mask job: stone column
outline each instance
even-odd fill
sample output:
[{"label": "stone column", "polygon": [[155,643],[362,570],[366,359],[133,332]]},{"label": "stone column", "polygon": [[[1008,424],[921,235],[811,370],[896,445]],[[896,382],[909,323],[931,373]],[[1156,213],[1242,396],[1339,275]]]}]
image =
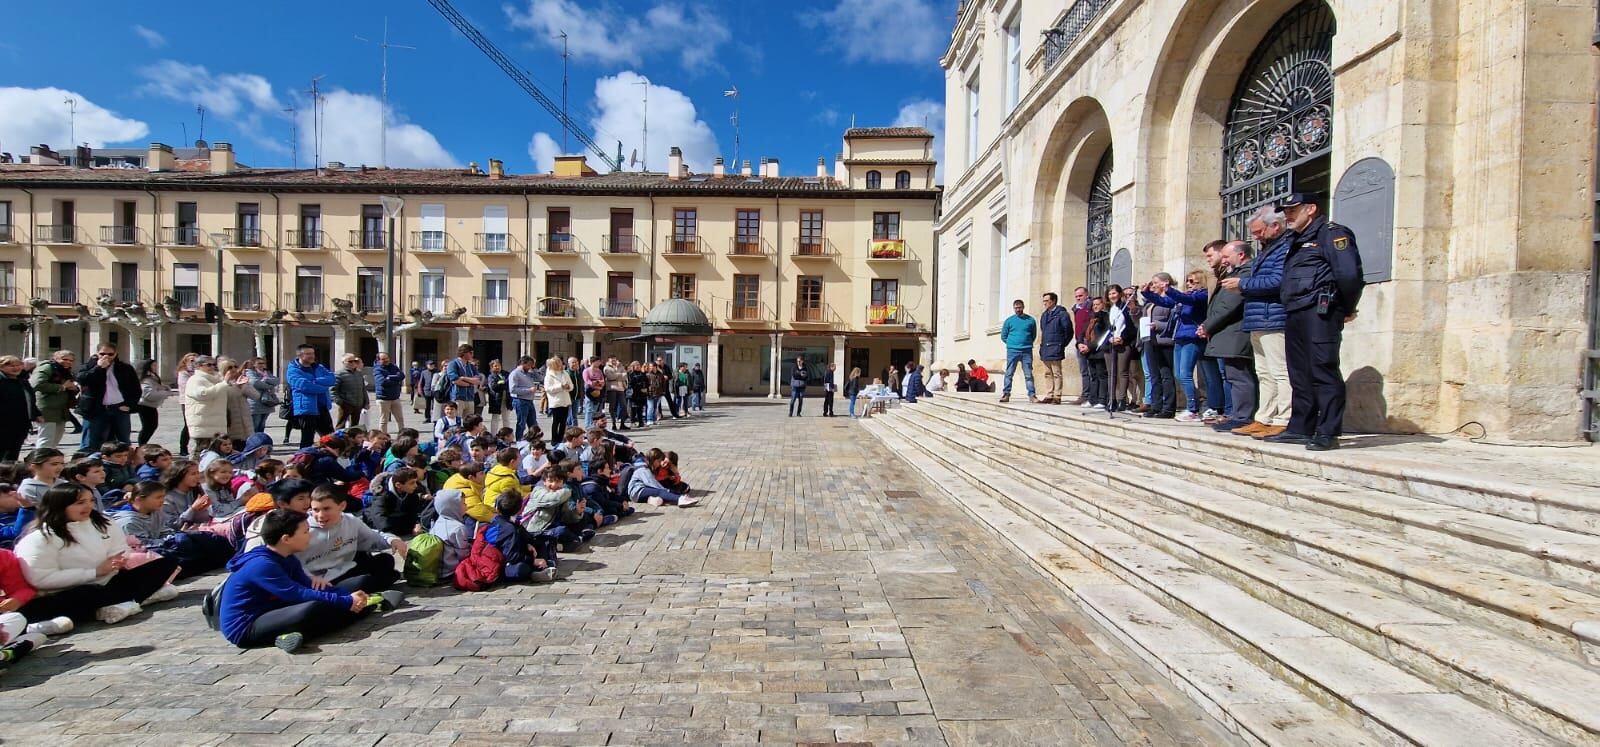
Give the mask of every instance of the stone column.
[{"label": "stone column", "polygon": [[330,359],[327,363],[328,367],[335,371],[341,370],[343,359],[348,349],[349,333],[344,327],[333,326],[331,330],[331,342]]},{"label": "stone column", "polygon": [[284,370],[287,362],[287,354],[289,349],[287,340],[289,327],[285,325],[278,325],[275,331],[272,355],[272,368],[276,371]]},{"label": "stone column", "polygon": [[933,363],[933,339],[929,336],[923,336],[918,338],[920,358],[917,362],[923,366],[931,366]]},{"label": "stone column", "polygon": [[[463,325],[456,328],[456,340],[455,347],[458,348],[462,345],[470,345],[472,341],[471,338],[471,326]],[[456,350],[441,351],[441,356],[442,361],[448,361],[456,357]]]},{"label": "stone column", "polygon": [[592,329],[587,329],[582,331],[582,344],[579,356],[584,365],[588,363],[589,359],[597,354],[596,332]]},{"label": "stone column", "polygon": [[836,382],[842,386],[843,380],[848,374],[846,367],[846,359],[847,335],[836,335],[833,337],[834,345],[832,360],[836,371]]},{"label": "stone column", "polygon": [[770,357],[769,398],[777,399],[780,395],[781,363],[781,349],[782,333],[771,333],[770,338],[771,342]]},{"label": "stone column", "polygon": [[720,333],[712,332],[707,348],[707,355],[704,368],[706,383],[706,400],[711,401],[720,400]]},{"label": "stone column", "polygon": [[[536,329],[530,325],[524,331],[521,343],[523,345],[521,355],[528,356],[534,356],[536,349]],[[541,366],[545,365],[545,361],[537,361],[537,365]]]},{"label": "stone column", "polygon": [[91,319],[86,322],[86,349],[79,360],[86,361],[91,360],[101,344],[107,339],[106,325],[97,319]]}]

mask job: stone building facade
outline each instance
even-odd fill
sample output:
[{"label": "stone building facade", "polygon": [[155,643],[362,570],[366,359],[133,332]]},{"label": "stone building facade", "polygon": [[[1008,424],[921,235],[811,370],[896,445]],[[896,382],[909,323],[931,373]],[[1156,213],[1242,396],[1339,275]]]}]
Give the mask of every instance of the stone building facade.
[{"label": "stone building facade", "polygon": [[1497,438],[1574,440],[1583,432],[1582,391],[1594,246],[1592,222],[1596,118],[1595,3],[1546,0],[1076,0],[970,0],[962,5],[946,55],[946,189],[939,229],[942,305],[937,332],[940,362],[1002,359],[998,328],[1014,297],[1037,309],[1041,292],[1136,282],[1197,266],[1204,242],[1240,236],[1242,215],[1293,190],[1329,195],[1332,218],[1356,229],[1369,286],[1342,348],[1352,429],[1440,433],[1475,420]]},{"label": "stone building facade", "polygon": [[[112,342],[130,359],[155,358],[168,373],[183,352],[200,351],[283,360],[296,344],[311,344],[325,360],[355,352],[369,363],[380,347],[389,276],[388,249],[395,244],[392,307],[403,327],[396,344],[397,361],[443,359],[468,342],[482,359],[512,363],[520,356],[616,354],[625,360],[665,355],[672,360],[706,364],[710,395],[780,395],[787,361],[803,355],[818,372],[828,362],[872,371],[932,354],[933,223],[938,200],[930,132],[920,128],[853,128],[832,168],[821,158],[812,174],[782,176],[776,160],[691,174],[674,147],[667,173],[596,173],[578,156],[559,157],[553,174],[509,175],[498,161],[465,169],[374,169],[333,164],[319,171],[241,167],[226,143],[213,144],[203,159],[179,160],[166,145],[152,144],[145,168],[72,166],[39,147],[26,164],[0,164],[0,349],[34,355]],[[632,339],[651,306],[674,297],[694,301],[715,325],[710,337],[644,343]],[[169,323],[145,327],[156,306],[171,298]],[[401,200],[391,236],[384,200]],[[224,325],[207,322],[213,309],[226,316]]]}]

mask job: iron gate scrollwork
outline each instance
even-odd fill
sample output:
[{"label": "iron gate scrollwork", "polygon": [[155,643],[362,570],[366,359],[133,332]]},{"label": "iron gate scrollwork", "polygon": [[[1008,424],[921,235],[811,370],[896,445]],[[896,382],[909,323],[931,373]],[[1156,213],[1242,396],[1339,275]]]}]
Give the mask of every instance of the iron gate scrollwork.
[{"label": "iron gate scrollwork", "polygon": [[1091,184],[1088,202],[1086,234],[1086,277],[1085,286],[1092,296],[1102,294],[1109,280],[1113,239],[1112,214],[1113,199],[1111,183],[1112,151],[1108,148],[1097,166]]}]

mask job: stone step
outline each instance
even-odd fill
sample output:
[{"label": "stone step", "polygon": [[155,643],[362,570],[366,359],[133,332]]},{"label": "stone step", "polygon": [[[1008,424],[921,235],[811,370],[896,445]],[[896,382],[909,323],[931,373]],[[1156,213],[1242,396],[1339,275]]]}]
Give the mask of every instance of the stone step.
[{"label": "stone step", "polygon": [[[1375,530],[1392,537],[1484,561],[1529,576],[1591,593],[1600,586],[1600,537],[1512,519],[1246,463],[1225,460],[1197,450],[1182,450],[1161,444],[1109,438],[1098,432],[1076,427],[1035,408],[1007,408],[1003,419],[985,420],[1027,439],[1039,439],[1106,456],[1146,471],[1155,471],[1281,507],[1311,512]],[[985,417],[988,411],[971,406],[966,398],[936,397],[917,404],[951,409],[964,418]]]},{"label": "stone step", "polygon": [[[993,394],[942,393],[929,400],[950,400],[992,413],[1043,415],[1067,426],[1107,434],[1134,443],[1159,444],[1232,461],[1260,465],[1272,469],[1471,510],[1533,524],[1541,524],[1600,537],[1600,453],[1589,449],[1573,450],[1567,475],[1540,460],[1538,468],[1524,468],[1508,475],[1503,467],[1525,458],[1518,449],[1443,443],[1432,452],[1406,451],[1405,447],[1347,448],[1332,452],[1310,452],[1300,446],[1271,444],[1251,439],[1213,433],[1209,428],[1167,420],[1154,421],[1121,414],[1111,420],[1103,410],[1086,410],[1067,405],[1036,405],[1025,401],[1001,404]],[[1366,436],[1382,445],[1387,436]]]},{"label": "stone step", "polygon": [[[1089,613],[1194,696],[1196,700],[1243,734],[1269,744],[1365,744],[1373,737],[1385,744],[1554,744],[1551,739],[1456,693],[1445,691],[1194,568],[975,457],[947,429],[936,434],[914,427],[906,416],[892,415],[868,421],[865,425],[973,515],[1022,548],[1043,569],[1069,588]],[[1059,545],[1048,545],[1038,538],[1039,526]],[[1084,569],[1075,559],[1085,556],[1100,568]],[[1360,725],[1366,733],[1350,734],[1347,725]],[[1026,534],[1014,532],[1019,523],[1027,526]],[[1106,573],[1122,583],[1104,583]],[[1044,522],[1041,510],[1054,518]]]},{"label": "stone step", "polygon": [[[983,430],[971,419],[958,425],[929,417],[927,409],[901,408],[888,421],[925,452],[933,453],[955,471],[981,470],[975,481],[1064,539],[1070,538],[1141,579],[1181,607],[1216,625],[1237,618],[1240,629],[1221,628],[1243,642],[1254,637],[1249,627],[1258,616],[1216,606],[1215,600],[1246,597],[1385,660],[1397,662],[1446,690],[1474,694],[1544,731],[1570,741],[1600,740],[1600,713],[1577,694],[1600,686],[1600,673],[1541,649],[1501,636],[1490,636],[1500,644],[1467,657],[1439,641],[1489,635],[1473,625],[1441,615],[1415,602],[1201,522],[1184,513],[1136,499],[1079,474],[1080,462],[1067,462],[1072,472],[1016,450],[1003,451],[969,432]],[[1322,533],[1314,536],[1336,547],[1341,536]],[[1527,663],[1535,661],[1545,677],[1528,672]],[[1004,492],[993,487],[995,479],[1009,484]],[[1081,522],[1081,516],[1094,517],[1092,525]]]}]

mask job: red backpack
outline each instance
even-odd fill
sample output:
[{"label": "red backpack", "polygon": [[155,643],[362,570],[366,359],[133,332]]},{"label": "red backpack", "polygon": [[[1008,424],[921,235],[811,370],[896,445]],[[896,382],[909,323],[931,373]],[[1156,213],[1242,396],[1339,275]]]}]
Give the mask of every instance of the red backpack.
[{"label": "red backpack", "polygon": [[455,567],[453,583],[455,587],[463,591],[482,591],[499,580],[504,564],[504,559],[501,552],[496,546],[485,539],[485,533],[489,523],[479,522],[472,545],[468,555]]}]

